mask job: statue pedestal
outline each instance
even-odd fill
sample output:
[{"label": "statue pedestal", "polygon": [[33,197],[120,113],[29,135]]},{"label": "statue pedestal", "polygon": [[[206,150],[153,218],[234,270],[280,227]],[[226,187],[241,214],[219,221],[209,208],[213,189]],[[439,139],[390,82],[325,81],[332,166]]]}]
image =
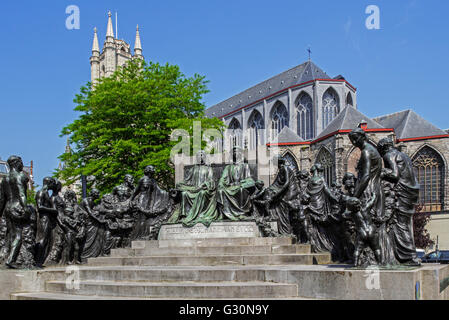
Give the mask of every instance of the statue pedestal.
[{"label": "statue pedestal", "polygon": [[[158,240],[181,240],[196,239],[219,238],[248,238],[263,237],[258,227],[255,222],[247,221],[236,222],[230,221],[213,222],[208,228],[201,223],[189,228],[185,227],[181,224],[168,224],[162,225],[159,233]],[[277,227],[276,223],[273,224]]]}]

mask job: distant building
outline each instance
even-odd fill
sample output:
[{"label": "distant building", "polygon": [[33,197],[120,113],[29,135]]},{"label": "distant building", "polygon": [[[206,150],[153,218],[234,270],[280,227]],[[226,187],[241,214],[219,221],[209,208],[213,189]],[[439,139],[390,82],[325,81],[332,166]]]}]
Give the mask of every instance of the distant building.
[{"label": "distant building", "polygon": [[117,69],[117,68],[123,66],[127,62],[133,59],[143,59],[142,51],[143,52],[140,38],[139,27],[137,26],[134,50],[134,56],[131,52],[130,45],[123,40],[115,39],[111,14],[109,11],[108,18],[106,38],[102,50],[100,50],[96,27],[94,30],[94,37],[92,49],[92,55],[90,59],[91,69],[91,82],[95,85],[99,78],[111,76]]},{"label": "distant building", "polygon": [[[29,177],[29,182],[28,187],[30,190],[34,188],[34,184],[33,165],[33,161],[31,161],[29,166],[24,166],[23,170]],[[0,157],[0,182],[9,172],[9,167],[6,160],[2,160]]]},{"label": "distant building", "polygon": [[[81,196],[82,190],[82,188],[81,179],[79,179],[75,182],[72,184],[68,185],[63,179],[58,179],[62,182],[63,187],[61,191],[63,194],[68,190],[72,190],[79,196]],[[66,143],[65,153],[71,153],[72,151],[71,147],[70,146],[69,139],[67,139],[67,145]],[[58,170],[62,170],[64,168],[65,164],[60,162],[59,165]]]}]

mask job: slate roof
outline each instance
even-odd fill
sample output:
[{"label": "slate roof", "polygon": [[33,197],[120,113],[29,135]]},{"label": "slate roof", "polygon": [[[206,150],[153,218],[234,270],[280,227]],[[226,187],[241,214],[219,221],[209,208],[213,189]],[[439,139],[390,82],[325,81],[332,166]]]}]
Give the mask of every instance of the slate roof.
[{"label": "slate roof", "polygon": [[284,90],[292,86],[316,79],[331,79],[326,73],[311,61],[308,61],[304,63],[277,75],[254,86],[236,95],[213,106],[207,109],[205,112],[206,117],[221,117],[226,114],[253,103],[276,92]]},{"label": "slate roof", "polygon": [[410,109],[383,116],[377,117],[373,119],[384,127],[389,128],[394,128],[397,139],[402,139],[424,137],[442,135],[448,135],[445,131],[440,129],[414,112],[414,111]]},{"label": "slate roof", "polygon": [[355,129],[364,120],[367,124],[367,128],[372,129],[384,128],[386,127],[377,122],[371,119],[356,109],[352,107],[347,107],[341,111],[333,121],[329,123],[327,127],[320,133],[316,139],[319,139],[336,131],[340,130],[344,130]]},{"label": "slate roof", "polygon": [[275,139],[270,143],[288,143],[303,142],[304,140],[300,137],[293,131],[288,127],[284,127]]}]

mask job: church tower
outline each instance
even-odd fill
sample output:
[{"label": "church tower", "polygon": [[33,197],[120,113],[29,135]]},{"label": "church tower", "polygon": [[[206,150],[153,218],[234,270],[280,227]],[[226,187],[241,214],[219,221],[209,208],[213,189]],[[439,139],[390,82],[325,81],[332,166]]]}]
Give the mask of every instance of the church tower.
[{"label": "church tower", "polygon": [[94,38],[92,48],[92,55],[90,59],[91,69],[91,81],[93,84],[97,83],[99,78],[110,76],[120,67],[126,64],[130,59],[143,59],[143,53],[139,30],[139,27],[137,26],[134,50],[134,55],[132,55],[130,45],[123,40],[119,40],[114,33],[112,18],[111,12],[108,12],[108,17],[106,37],[102,51],[100,51],[98,37],[96,27],[94,30]]}]

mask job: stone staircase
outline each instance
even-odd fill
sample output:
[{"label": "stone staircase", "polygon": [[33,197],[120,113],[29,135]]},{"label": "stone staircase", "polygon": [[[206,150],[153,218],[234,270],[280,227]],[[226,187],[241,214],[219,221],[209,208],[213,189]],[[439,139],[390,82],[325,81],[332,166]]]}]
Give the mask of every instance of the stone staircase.
[{"label": "stone staircase", "polygon": [[78,273],[79,285],[66,284],[67,275],[64,268],[44,269],[40,274],[44,283],[42,292],[17,293],[11,294],[11,299],[18,300],[41,299],[63,299],[72,300],[95,299],[300,299],[298,285],[281,281],[273,281],[268,273],[298,265],[330,264],[330,253],[318,254],[311,253],[309,245],[294,244],[292,238],[227,238],[221,239],[214,238],[198,240],[180,240],[134,241],[130,249],[113,249],[110,256],[89,259],[87,264],[80,267]]}]

